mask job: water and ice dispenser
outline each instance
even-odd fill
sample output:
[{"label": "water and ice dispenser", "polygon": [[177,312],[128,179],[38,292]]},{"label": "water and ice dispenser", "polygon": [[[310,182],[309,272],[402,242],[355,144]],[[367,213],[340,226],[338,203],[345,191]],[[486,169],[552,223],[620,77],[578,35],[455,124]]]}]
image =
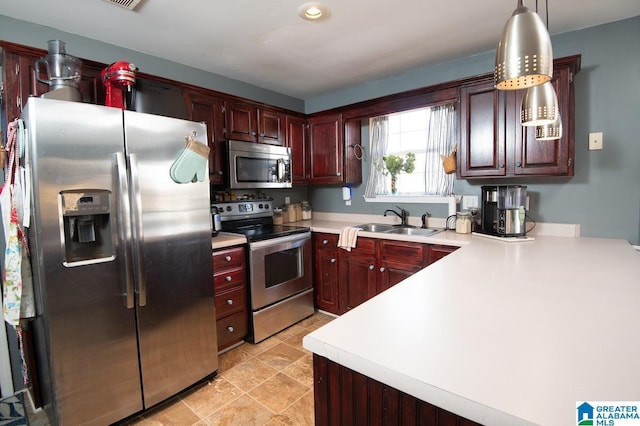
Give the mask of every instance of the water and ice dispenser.
[{"label": "water and ice dispenser", "polygon": [[60,192],[61,209],[64,262],[64,266],[75,266],[112,260],[115,256],[113,238],[111,227],[110,191],[104,190],[72,190]]}]

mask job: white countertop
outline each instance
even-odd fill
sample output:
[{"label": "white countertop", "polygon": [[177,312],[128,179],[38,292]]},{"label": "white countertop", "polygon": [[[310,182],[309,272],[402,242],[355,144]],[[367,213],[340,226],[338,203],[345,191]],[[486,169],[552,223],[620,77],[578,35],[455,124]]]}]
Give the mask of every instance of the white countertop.
[{"label": "white countertop", "polygon": [[228,233],[224,232],[219,232],[216,236],[212,237],[212,248],[213,250],[247,243],[246,237],[241,234]]},{"label": "white countertop", "polygon": [[[379,232],[373,232],[359,231],[357,237],[364,237],[405,241],[412,241],[433,244],[439,244],[455,246],[462,246],[468,244],[471,240],[471,234],[459,234],[454,231],[444,231],[437,233],[430,237],[412,236],[396,234],[387,234]],[[365,223],[366,221],[311,219],[313,220],[290,223],[291,225],[308,226],[314,232],[319,232],[339,234],[342,227],[351,227]],[[381,220],[374,223],[384,223]]]},{"label": "white countertop", "polygon": [[[535,241],[508,243],[475,236],[466,236],[470,242],[460,249],[305,337],[304,347],[333,361],[456,414],[486,425],[515,425],[519,424],[568,425],[576,422],[576,401],[640,401],[640,254],[624,240],[537,236]],[[313,229],[323,230],[319,222]]]}]

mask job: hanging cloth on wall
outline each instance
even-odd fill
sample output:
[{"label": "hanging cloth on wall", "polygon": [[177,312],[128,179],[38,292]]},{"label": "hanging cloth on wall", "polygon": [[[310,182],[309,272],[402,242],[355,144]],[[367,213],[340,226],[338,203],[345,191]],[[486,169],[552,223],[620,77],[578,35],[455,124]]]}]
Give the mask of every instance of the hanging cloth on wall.
[{"label": "hanging cloth on wall", "polygon": [[3,281],[3,314],[5,321],[14,327],[18,327],[21,318],[32,318],[35,314],[35,310],[33,294],[33,286],[26,234],[22,230],[16,200],[21,207],[24,202],[22,191],[24,179],[19,164],[19,158],[24,152],[24,141],[18,132],[23,130],[19,118],[8,124],[7,143],[8,159],[5,182],[0,192],[0,203],[5,241]]}]

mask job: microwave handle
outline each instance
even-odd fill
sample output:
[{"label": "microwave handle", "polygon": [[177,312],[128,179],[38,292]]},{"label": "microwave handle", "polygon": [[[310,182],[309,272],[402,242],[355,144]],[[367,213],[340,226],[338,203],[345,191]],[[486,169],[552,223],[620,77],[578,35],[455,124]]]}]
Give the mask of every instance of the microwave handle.
[{"label": "microwave handle", "polygon": [[282,182],[284,180],[285,168],[284,160],[282,159],[278,159],[277,162],[277,180],[278,182]]}]

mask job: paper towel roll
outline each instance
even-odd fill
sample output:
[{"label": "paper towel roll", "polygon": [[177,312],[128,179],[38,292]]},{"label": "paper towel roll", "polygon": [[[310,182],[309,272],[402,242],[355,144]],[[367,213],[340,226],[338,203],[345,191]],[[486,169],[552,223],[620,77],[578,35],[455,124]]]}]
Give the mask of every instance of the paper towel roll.
[{"label": "paper towel roll", "polygon": [[350,188],[345,186],[345,187],[342,188],[343,200],[346,201],[351,200],[351,190]]}]

